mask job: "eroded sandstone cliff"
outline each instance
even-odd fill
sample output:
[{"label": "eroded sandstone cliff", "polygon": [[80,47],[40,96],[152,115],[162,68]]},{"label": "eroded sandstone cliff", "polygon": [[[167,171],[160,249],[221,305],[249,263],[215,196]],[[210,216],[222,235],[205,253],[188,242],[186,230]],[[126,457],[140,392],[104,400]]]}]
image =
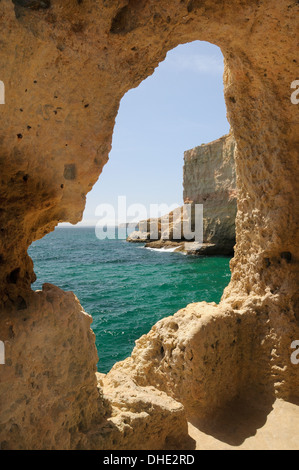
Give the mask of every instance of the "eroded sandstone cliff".
[{"label": "eroded sandstone cliff", "polygon": [[[179,208],[157,219],[151,219],[139,222],[139,230],[130,234],[127,241],[132,242],[146,242],[146,247],[157,248],[177,247],[177,251],[182,251],[193,254],[206,255],[232,255],[235,243],[235,221],[237,209],[237,199],[235,165],[234,157],[235,153],[235,142],[232,135],[227,135],[211,143],[202,145],[185,152],[184,156],[183,183],[183,196],[185,207]],[[203,206],[203,242],[194,242],[196,237],[195,226],[195,208],[197,204]],[[192,243],[190,236],[194,234]],[[189,212],[187,206],[191,204]]]},{"label": "eroded sandstone cliff", "polygon": [[186,152],[184,156],[184,179],[183,186],[184,190],[183,197],[185,202],[191,202],[203,205],[203,240],[205,244],[214,245],[214,252],[222,254],[233,254],[233,250],[235,243],[235,221],[237,209],[237,199],[235,165],[234,154],[235,156],[235,142],[233,136],[229,135],[221,138],[209,144],[202,145]]},{"label": "eroded sandstone cliff", "polygon": [[[0,366],[0,441],[3,448],[142,448],[181,447],[187,436],[186,417],[199,420],[220,410],[237,399],[259,404],[277,399],[298,401],[299,367],[290,361],[291,342],[299,337],[298,283],[298,107],[290,102],[291,84],[297,77],[298,22],[299,3],[293,0],[172,1],[134,0],[55,0],[40,2],[0,0],[0,79],[5,83],[5,105],[1,105],[0,165],[1,169],[0,210],[0,285],[1,294],[0,339],[5,342],[6,364]],[[63,221],[78,222],[82,216],[86,197],[107,162],[115,119],[121,97],[152,73],[171,48],[194,40],[209,41],[221,47],[225,61],[224,90],[230,124],[237,144],[236,167],[238,198],[235,256],[231,263],[232,277],[219,306],[202,303],[188,308],[154,327],[151,333],[139,341],[131,358],[116,367],[96,385],[96,352],[89,319],[73,296],[46,286],[42,293],[32,293],[31,286],[34,276],[32,262],[27,254],[28,246]]]}]

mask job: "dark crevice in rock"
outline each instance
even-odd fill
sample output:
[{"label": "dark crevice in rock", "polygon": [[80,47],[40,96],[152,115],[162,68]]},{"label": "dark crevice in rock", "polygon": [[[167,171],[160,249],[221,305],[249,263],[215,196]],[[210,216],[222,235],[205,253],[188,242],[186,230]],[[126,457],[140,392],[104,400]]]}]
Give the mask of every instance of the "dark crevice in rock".
[{"label": "dark crevice in rock", "polygon": [[27,304],[25,300],[22,296],[18,296],[17,301],[17,310],[23,310],[27,309]]},{"label": "dark crevice in rock", "polygon": [[19,278],[20,270],[20,268],[16,268],[9,274],[7,279],[8,283],[12,284],[16,284]]},{"label": "dark crevice in rock", "polygon": [[282,257],[280,258],[286,260],[287,263],[290,263],[292,259],[292,254],[289,252],[282,252],[280,256]]},{"label": "dark crevice in rock", "polygon": [[127,28],[128,8],[128,6],[125,6],[119,11],[112,21],[111,30],[110,28],[110,33],[114,34],[118,34],[125,33]]},{"label": "dark crevice in rock", "polygon": [[74,164],[66,164],[64,170],[64,178],[67,180],[74,180],[76,177],[76,165]]},{"label": "dark crevice in rock", "polygon": [[12,0],[12,1],[14,5],[26,8],[28,8],[33,10],[46,9],[51,7],[51,0]]},{"label": "dark crevice in rock", "polygon": [[110,34],[125,34],[130,32],[138,27],[138,22],[137,15],[133,13],[135,13],[136,9],[142,7],[142,2],[139,0],[129,0],[128,4],[119,10],[115,17],[113,19],[111,25]]},{"label": "dark crevice in rock", "polygon": [[190,13],[195,10],[201,7],[202,5],[202,0],[190,0],[187,6],[187,9],[189,13]]}]

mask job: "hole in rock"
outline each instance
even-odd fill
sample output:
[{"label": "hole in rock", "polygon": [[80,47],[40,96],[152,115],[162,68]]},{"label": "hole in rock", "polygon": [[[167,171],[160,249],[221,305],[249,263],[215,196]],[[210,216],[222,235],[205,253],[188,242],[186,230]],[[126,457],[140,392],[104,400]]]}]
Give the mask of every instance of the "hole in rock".
[{"label": "hole in rock", "polygon": [[[160,215],[167,213],[166,207],[181,206],[183,202],[183,175],[184,151],[214,141],[229,132],[223,93],[223,58],[219,48],[207,43],[197,41],[171,50],[153,75],[142,82],[139,87],[126,93],[121,103],[114,132],[112,149],[109,160],[98,182],[88,196],[83,221],[75,227],[65,224],[60,225],[55,231],[32,245],[28,251],[34,262],[37,281],[32,287],[39,290],[45,282],[54,284],[65,290],[71,290],[76,294],[85,310],[93,316],[93,327],[100,359],[98,367],[100,372],[107,372],[114,364],[130,355],[136,340],[149,331],[158,320],[173,314],[190,303],[202,301],[219,302],[224,289],[230,281],[229,256],[193,256],[171,251],[151,250],[138,243],[129,243],[122,239],[118,239],[119,231],[112,226],[120,222],[118,208],[119,196],[126,196],[126,207],[130,214],[126,220],[136,222],[150,216],[150,204],[165,205]],[[100,220],[98,205],[104,203],[115,209],[116,221],[108,215],[105,222],[109,239],[101,240],[96,237],[94,227]],[[207,178],[204,205],[214,190],[204,167],[211,157],[207,156],[200,162],[203,178]],[[65,185],[76,175],[71,163],[65,170]],[[141,204],[147,213],[139,211]],[[213,176],[217,171],[217,167],[212,170]]]},{"label": "hole in rock", "polygon": [[18,280],[20,272],[20,268],[16,268],[9,274],[7,279],[8,283],[12,284],[16,284]]}]

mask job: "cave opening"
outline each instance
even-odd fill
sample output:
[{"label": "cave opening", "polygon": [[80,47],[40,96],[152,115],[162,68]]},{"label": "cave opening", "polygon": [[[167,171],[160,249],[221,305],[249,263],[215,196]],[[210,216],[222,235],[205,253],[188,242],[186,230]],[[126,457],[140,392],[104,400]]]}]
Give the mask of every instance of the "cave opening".
[{"label": "cave opening", "polygon": [[[224,289],[230,281],[229,256],[197,256],[175,253],[170,248],[166,253],[154,248],[144,249],[144,244],[127,243],[124,237],[120,238],[114,228],[119,222],[118,197],[126,197],[128,221],[134,226],[149,213],[152,203],[164,208],[163,216],[167,209],[181,206],[186,198],[182,172],[184,152],[216,140],[229,132],[223,93],[223,57],[219,47],[200,41],[196,41],[171,50],[152,76],[143,81],[139,87],[128,92],[122,100],[116,122],[109,161],[95,186],[89,194],[82,222],[73,227],[68,224],[60,224],[53,233],[32,244],[28,251],[34,262],[37,278],[32,289],[41,289],[43,283],[48,282],[75,293],[84,309],[93,317],[92,328],[96,335],[96,343],[99,356],[98,371],[107,373],[114,364],[129,356],[137,339],[148,332],[157,321],[176,312],[190,303],[204,301],[219,303]],[[208,162],[213,150],[203,147],[204,151],[195,161],[211,167],[201,172],[210,191],[215,191],[215,187],[222,184],[221,178],[229,178],[227,172],[218,179],[219,168]],[[99,215],[103,216],[104,212],[98,210],[99,204],[112,207],[117,218],[113,221],[105,213],[106,240],[100,240],[96,236],[95,226],[100,224]],[[207,189],[200,202],[204,205],[210,196]],[[192,191],[196,190],[196,181],[191,181]],[[200,167],[196,173],[196,179],[201,176]],[[210,227],[210,232],[215,232],[215,227]],[[191,167],[188,172],[195,175]],[[185,169],[189,163],[185,159]]]},{"label": "cave opening", "polygon": [[[5,342],[6,366],[1,369],[1,448],[146,449],[183,449],[183,439],[188,433],[184,408],[190,417],[196,414],[196,439],[199,448],[219,448],[219,440],[235,447],[243,441],[247,448],[259,448],[265,441],[267,448],[294,447],[296,406],[286,409],[287,401],[298,402],[298,367],[289,360],[294,339],[298,337],[296,317],[296,221],[294,214],[297,199],[296,171],[298,167],[297,108],[290,98],[296,76],[295,44],[298,3],[261,1],[248,3],[199,1],[161,2],[127,0],[123,6],[112,2],[52,2],[50,10],[14,8],[9,1],[0,2],[5,40],[2,57],[2,77],[6,93],[2,129],[2,198],[5,206],[0,209],[2,233],[0,258],[4,313],[1,317],[1,341]],[[137,343],[134,354],[104,377],[95,374],[97,358],[90,320],[72,294],[46,284],[41,293],[29,291],[34,274],[27,250],[30,243],[50,232],[59,221],[79,222],[87,196],[107,161],[115,118],[121,97],[149,76],[168,51],[178,45],[196,39],[205,39],[221,46],[226,62],[224,80],[227,109],[238,147],[236,158],[238,185],[237,244],[231,265],[232,279],[219,304],[193,303],[176,314],[163,320]],[[76,292],[86,310],[95,315],[91,308],[104,300],[104,294],[91,297],[93,293],[127,274],[114,239],[105,254],[115,252],[114,261],[94,259],[101,242],[93,236],[88,242],[78,236],[87,228],[58,228],[54,236],[61,236],[61,246],[49,235],[39,253],[44,265],[33,255],[39,282],[51,282]],[[143,295],[150,293],[150,311],[154,310],[155,293],[136,265],[136,259],[131,252],[138,287],[136,294],[139,318],[144,317],[145,305]],[[264,407],[265,398],[276,399],[277,413],[267,418],[271,407]],[[105,353],[112,357],[102,338],[99,348],[100,366]],[[151,255],[192,260],[178,255],[140,250]],[[113,294],[109,302],[113,315],[120,304]],[[111,278],[107,275],[105,264],[120,267]],[[82,248],[94,244],[91,264]],[[115,294],[127,293],[131,276],[122,285]],[[177,286],[177,269],[172,269],[171,289]],[[115,335],[111,339],[112,353],[120,348]],[[186,274],[188,291],[193,293],[189,268]],[[198,428],[207,419],[214,429]],[[207,435],[216,437],[217,442],[206,442]],[[169,291],[163,286],[164,299],[169,300]],[[90,295],[90,309],[82,294]],[[238,439],[231,439],[230,428]],[[111,165],[104,170],[101,182]],[[211,275],[207,281],[211,291]]]}]

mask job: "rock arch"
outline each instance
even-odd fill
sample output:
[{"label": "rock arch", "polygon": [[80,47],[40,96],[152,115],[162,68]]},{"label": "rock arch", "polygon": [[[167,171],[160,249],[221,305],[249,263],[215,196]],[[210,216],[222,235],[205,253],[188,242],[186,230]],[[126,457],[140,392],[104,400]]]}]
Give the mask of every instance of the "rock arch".
[{"label": "rock arch", "polygon": [[[44,2],[28,2],[1,0],[0,5],[2,51],[0,57],[0,77],[6,88],[6,104],[1,106],[0,273],[1,309],[0,338],[6,344],[6,366],[0,366],[1,412],[0,442],[3,448],[126,448],[186,446],[186,419],[181,401],[189,415],[207,416],[237,396],[283,398],[298,397],[299,369],[290,362],[290,345],[299,335],[298,299],[296,277],[298,273],[298,109],[291,101],[291,84],[297,77],[297,18],[299,6],[297,1],[275,0],[234,1],[212,0],[171,1],[137,0],[55,0]],[[140,339],[131,358],[118,365],[100,382],[104,388],[104,397],[95,375],[97,357],[89,319],[73,295],[48,285],[40,293],[32,293],[30,286],[35,277],[27,249],[32,242],[52,230],[59,221],[78,222],[82,216],[87,192],[92,188],[108,159],[114,123],[121,96],[151,74],[170,48],[194,40],[209,41],[221,47],[225,60],[224,89],[229,119],[237,144],[236,167],[238,182],[237,246],[232,264],[232,278],[219,306],[203,304],[188,307],[172,319],[163,320],[148,336]],[[146,429],[150,437],[145,445],[144,433]]]}]

